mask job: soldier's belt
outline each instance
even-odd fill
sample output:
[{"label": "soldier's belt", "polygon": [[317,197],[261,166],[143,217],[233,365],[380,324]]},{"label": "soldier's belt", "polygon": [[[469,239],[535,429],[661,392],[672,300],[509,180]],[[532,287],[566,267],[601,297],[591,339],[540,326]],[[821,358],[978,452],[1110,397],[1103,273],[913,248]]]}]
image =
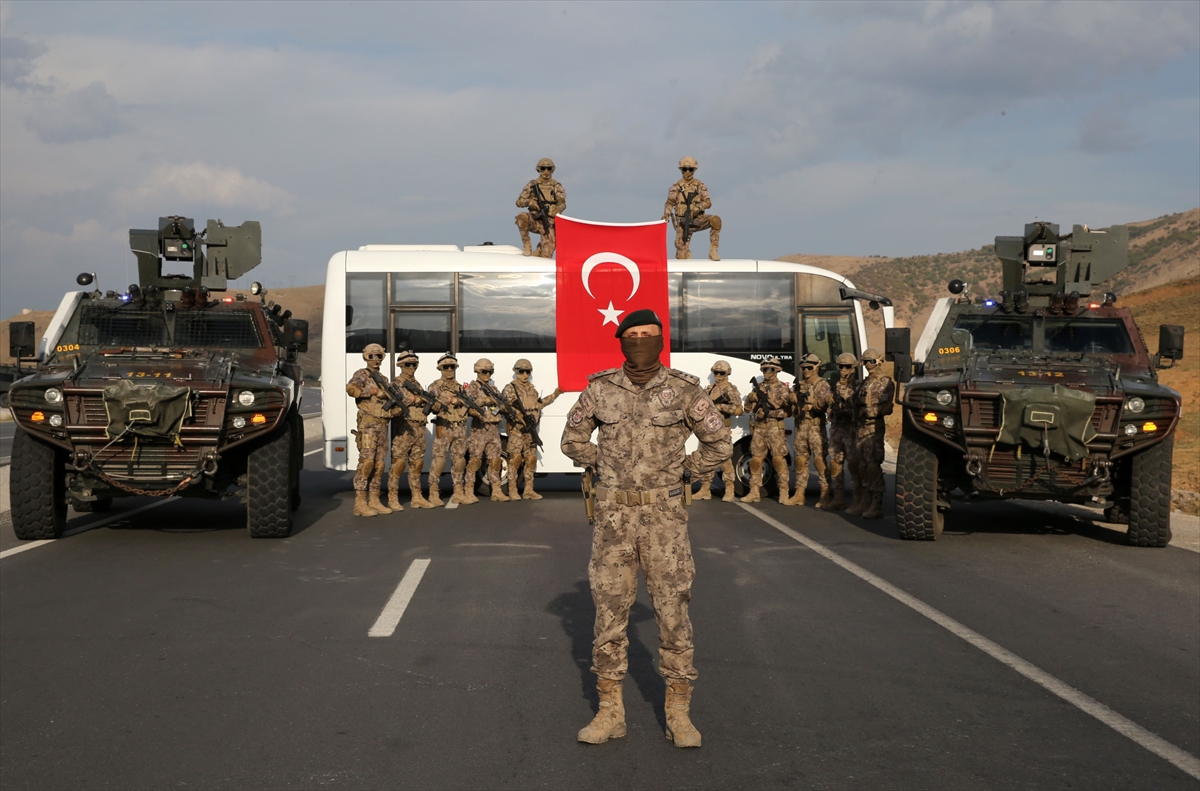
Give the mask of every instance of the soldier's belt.
[{"label": "soldier's belt", "polygon": [[647,490],[620,490],[599,486],[595,488],[597,500],[615,502],[622,505],[646,505],[661,501],[673,499],[683,496],[683,486],[681,482],[673,486]]},{"label": "soldier's belt", "polygon": [[437,425],[441,426],[458,427],[464,426],[466,422],[466,418],[456,421],[450,420],[440,417],[436,418]]}]

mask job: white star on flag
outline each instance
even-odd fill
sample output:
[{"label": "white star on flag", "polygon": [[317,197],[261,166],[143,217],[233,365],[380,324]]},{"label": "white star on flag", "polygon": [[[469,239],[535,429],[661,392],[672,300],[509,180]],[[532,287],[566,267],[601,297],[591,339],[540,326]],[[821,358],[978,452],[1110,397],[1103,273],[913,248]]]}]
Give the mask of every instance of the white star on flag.
[{"label": "white star on flag", "polygon": [[612,323],[619,326],[619,316],[626,311],[615,309],[611,300],[610,301],[607,309],[597,309],[604,317],[603,326],[609,323]]}]

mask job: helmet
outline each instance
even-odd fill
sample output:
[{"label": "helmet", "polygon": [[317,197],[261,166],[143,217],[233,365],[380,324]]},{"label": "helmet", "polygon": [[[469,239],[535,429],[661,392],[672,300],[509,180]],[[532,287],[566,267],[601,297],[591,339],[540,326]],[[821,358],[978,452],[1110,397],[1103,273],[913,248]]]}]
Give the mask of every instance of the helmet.
[{"label": "helmet", "polygon": [[869,348],[864,351],[860,359],[864,362],[870,360],[875,361],[879,361],[882,359],[882,355],[877,348]]},{"label": "helmet", "polygon": [[698,168],[698,164],[695,158],[688,156],[684,156],[679,162],[678,168],[688,167],[693,168]]},{"label": "helmet", "polygon": [[780,360],[776,357],[765,357],[760,363],[760,367],[767,366],[773,366],[781,370],[783,366]]},{"label": "helmet", "polygon": [[810,353],[802,357],[800,361],[801,364],[811,364],[819,366],[821,364],[821,360],[818,355]]},{"label": "helmet", "polygon": [[715,373],[722,373],[727,375],[731,373],[731,367],[729,363],[723,360],[719,360],[713,364],[710,370]]},{"label": "helmet", "polygon": [[539,170],[544,167],[549,167],[552,171],[556,167],[552,159],[548,158],[543,158],[538,161],[537,165],[537,169]]},{"label": "helmet", "polygon": [[364,360],[377,360],[382,361],[386,355],[386,351],[380,344],[374,343],[369,343],[363,350],[362,355]]},{"label": "helmet", "polygon": [[398,366],[406,361],[419,362],[419,357],[413,350],[404,350],[396,354],[395,362]]},{"label": "helmet", "polygon": [[514,363],[513,370],[516,371],[519,369],[523,369],[532,371],[533,366],[531,362],[527,359],[521,358]]},{"label": "helmet", "polygon": [[437,362],[439,366],[443,363],[447,361],[452,362],[456,364],[458,363],[457,357],[451,352],[448,351],[441,356],[440,356]]},{"label": "helmet", "polygon": [[477,373],[483,370],[490,370],[494,371],[494,364],[488,358],[479,358],[476,362],[473,369]]},{"label": "helmet", "polygon": [[846,352],[838,355],[835,362],[840,365],[850,364],[851,365],[857,364],[858,358],[851,353]]}]

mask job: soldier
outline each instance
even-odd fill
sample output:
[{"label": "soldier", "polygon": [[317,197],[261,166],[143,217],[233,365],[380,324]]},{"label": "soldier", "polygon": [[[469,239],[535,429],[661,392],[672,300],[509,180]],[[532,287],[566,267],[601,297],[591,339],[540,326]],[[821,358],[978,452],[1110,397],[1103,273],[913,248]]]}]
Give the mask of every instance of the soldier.
[{"label": "soldier", "polygon": [[892,413],[894,393],[894,384],[891,378],[883,375],[881,370],[882,360],[879,351],[873,348],[865,350],[860,362],[867,368],[868,376],[857,388],[855,397],[856,421],[856,453],[858,461],[862,495],[846,513],[871,519],[882,517],[885,484],[882,468],[884,454],[885,416]]},{"label": "soldier", "polygon": [[[578,741],[597,744],[626,734],[621,682],[627,671],[628,616],[637,592],[637,569],[641,564],[660,632],[660,673],[666,678],[666,735],[679,747],[700,747],[702,737],[690,721],[690,701],[694,680],[692,626],[687,612],[694,567],[687,531],[687,516],[681,497],[686,486],[685,471],[698,477],[716,469],[731,456],[730,431],[694,376],[663,366],[659,359],[663,341],[661,320],[650,309],[631,312],[616,330],[626,361],[623,367],[596,372],[570,412],[561,443],[562,451],[580,467],[593,468],[599,476],[589,577],[596,613],[592,670],[596,675],[600,707],[594,719],[578,733]],[[685,456],[685,442],[693,432],[699,440],[697,451]],[[591,435],[598,428],[598,441],[592,444]]]},{"label": "soldier", "polygon": [[[677,259],[690,259],[690,236],[692,232],[708,229],[710,245],[709,258],[714,261],[719,260],[718,245],[722,225],[720,216],[704,214],[712,204],[706,185],[693,176],[698,166],[694,157],[684,156],[679,163],[682,178],[673,184],[669,190],[662,219],[671,221],[676,229],[675,250]],[[687,219],[690,213],[690,227]],[[685,240],[685,226],[688,232]]]},{"label": "soldier", "polygon": [[[523,465],[525,485],[522,499],[539,500],[543,497],[534,490],[534,481],[538,458],[537,447],[525,425],[523,419],[515,424],[511,419],[508,423],[508,443],[509,467],[508,471],[509,499],[518,499],[518,473]],[[549,396],[541,397],[531,382],[532,365],[529,360],[523,358],[517,360],[513,367],[514,375],[513,381],[506,385],[502,393],[502,398],[511,405],[518,416],[528,415],[532,429],[536,431],[544,408],[554,402],[563,391],[557,387]],[[519,402],[524,409],[524,413],[515,405]]]},{"label": "soldier", "polygon": [[843,476],[843,466],[848,470],[856,503],[861,496],[861,484],[857,460],[854,399],[856,387],[854,376],[858,358],[853,353],[842,353],[836,359],[839,377],[833,388],[833,401],[829,411],[830,424],[829,435],[829,464],[828,469],[832,498],[829,510],[845,510],[845,492]]},{"label": "soldier", "polygon": [[[707,387],[706,392],[718,410],[724,417],[724,423],[727,428],[731,425],[731,418],[743,414],[742,398],[736,386],[731,383],[728,378],[731,372],[731,366],[726,361],[717,361],[711,369],[715,382]],[[735,501],[734,471],[732,460],[726,460],[721,467],[722,479],[724,486],[724,494],[722,499],[725,503]],[[702,479],[700,490],[695,496],[698,501],[711,499],[711,484],[715,473],[706,473]]]},{"label": "soldier", "polygon": [[482,409],[482,413],[471,410],[472,426],[468,442],[468,460],[464,485],[464,500],[468,503],[479,502],[473,491],[476,472],[482,467],[485,456],[488,462],[487,472],[492,501],[507,502],[510,498],[504,494],[501,481],[502,451],[499,427],[501,416],[498,401],[492,394],[495,386],[489,384],[494,371],[494,364],[486,358],[480,358],[475,364],[474,369],[477,378],[467,386],[467,395]]},{"label": "soldier", "polygon": [[[420,479],[427,445],[427,419],[418,400],[414,403],[406,407],[401,416],[392,421],[392,442],[391,446],[392,464],[388,475],[389,491],[389,506],[394,512],[403,510],[399,500],[399,481],[407,466],[410,491],[410,508],[432,508],[433,504],[423,496]],[[402,389],[405,381],[421,386],[414,376],[419,364],[418,355],[409,349],[398,354],[395,363],[400,372],[392,381]]]},{"label": "soldier", "polygon": [[793,458],[796,477],[796,489],[791,503],[804,506],[810,455],[817,473],[821,496],[815,506],[819,509],[829,508],[831,504],[826,469],[827,442],[825,432],[826,413],[833,402],[832,390],[828,382],[819,375],[820,359],[818,355],[809,354],[802,358],[800,366],[801,378],[794,383],[794,394],[796,409]]},{"label": "soldier", "polygon": [[355,501],[352,515],[368,517],[380,514],[388,514],[393,511],[380,501],[380,489],[387,460],[389,419],[397,415],[399,410],[385,408],[388,398],[384,390],[376,385],[370,373],[379,371],[386,352],[380,344],[371,343],[364,348],[362,355],[368,367],[357,370],[346,385],[346,391],[355,401],[358,409],[356,439],[359,456],[358,466],[354,477]]},{"label": "soldier", "polygon": [[764,376],[759,388],[766,396],[762,404],[755,389],[745,397],[745,410],[751,413],[751,432],[750,492],[742,498],[741,502],[759,502],[762,479],[762,471],[766,456],[770,453],[779,485],[779,502],[782,506],[795,504],[789,494],[790,476],[787,461],[787,447],[784,420],[793,413],[794,399],[790,388],[777,377],[783,366],[777,357],[768,357],[761,362],[760,369]]},{"label": "soldier", "polygon": [[452,502],[465,503],[464,486],[467,408],[459,396],[463,389],[454,376],[458,365],[456,357],[448,351],[438,359],[438,367],[441,377],[430,385],[429,390],[439,398],[435,403],[435,434],[429,478],[429,502],[436,507],[443,504],[439,494],[440,477],[445,468],[447,455],[449,455],[451,463]]},{"label": "soldier", "polygon": [[[526,213],[518,214],[515,219],[523,244],[523,256],[537,255],[546,258],[552,258],[555,247],[555,232],[554,217],[564,211],[566,206],[565,191],[561,183],[551,177],[556,167],[550,158],[541,158],[537,164],[538,178],[528,182],[515,201],[518,207],[527,209]],[[541,238],[536,253],[531,247],[530,232],[539,234]]]}]

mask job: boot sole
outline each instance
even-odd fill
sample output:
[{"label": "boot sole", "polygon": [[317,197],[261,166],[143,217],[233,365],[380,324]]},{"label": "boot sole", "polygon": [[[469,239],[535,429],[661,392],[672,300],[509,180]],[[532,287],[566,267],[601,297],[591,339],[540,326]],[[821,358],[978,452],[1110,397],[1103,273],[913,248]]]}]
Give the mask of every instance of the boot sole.
[{"label": "boot sole", "polygon": [[681,744],[676,741],[672,732],[669,728],[665,731],[667,740],[672,741],[675,746],[681,748],[697,748],[701,746],[701,740],[698,738],[695,744]]},{"label": "boot sole", "polygon": [[586,739],[581,734],[576,740],[581,743],[592,744],[602,744],[611,739],[626,737],[627,732],[627,728],[625,724],[621,724],[615,728],[608,734],[602,738],[597,740]]}]

